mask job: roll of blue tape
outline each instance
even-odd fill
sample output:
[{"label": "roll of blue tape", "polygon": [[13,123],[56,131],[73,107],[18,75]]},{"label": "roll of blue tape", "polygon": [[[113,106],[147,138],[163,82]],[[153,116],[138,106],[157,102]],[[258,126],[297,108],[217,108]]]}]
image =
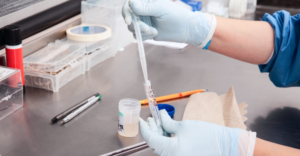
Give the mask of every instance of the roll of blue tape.
[{"label": "roll of blue tape", "polygon": [[173,117],[175,113],[175,107],[171,106],[173,105],[165,104],[159,104],[157,105],[159,110],[165,109],[168,113],[171,118],[173,118]]}]

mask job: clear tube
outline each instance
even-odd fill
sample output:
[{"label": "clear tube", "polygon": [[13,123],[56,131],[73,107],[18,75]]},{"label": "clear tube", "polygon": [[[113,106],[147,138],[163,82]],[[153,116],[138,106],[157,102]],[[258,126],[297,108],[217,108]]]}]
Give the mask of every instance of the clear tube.
[{"label": "clear tube", "polygon": [[145,87],[145,91],[149,105],[151,113],[155,120],[158,127],[161,127],[161,121],[158,108],[156,100],[154,93],[152,89],[151,83],[148,79],[146,82],[145,80],[144,87]]},{"label": "clear tube", "polygon": [[150,109],[152,115],[155,120],[158,127],[159,133],[163,134],[165,136],[170,136],[169,134],[162,130],[161,120],[158,107],[157,106],[156,98],[155,97],[152,89],[151,82],[148,80],[147,67],[146,61],[144,48],[142,38],[140,29],[139,24],[140,19],[139,16],[133,13],[132,14],[132,20],[135,30],[136,37],[137,41],[140,59],[141,64],[143,73],[144,74],[145,84],[144,82],[145,91],[149,105]]},{"label": "clear tube", "polygon": [[139,24],[140,19],[139,16],[133,13],[132,14],[132,20],[135,30],[135,31],[138,47],[140,59],[141,64],[143,73],[144,75],[145,83],[148,79],[147,69],[147,65],[146,61],[144,48],[142,38],[140,29]]}]

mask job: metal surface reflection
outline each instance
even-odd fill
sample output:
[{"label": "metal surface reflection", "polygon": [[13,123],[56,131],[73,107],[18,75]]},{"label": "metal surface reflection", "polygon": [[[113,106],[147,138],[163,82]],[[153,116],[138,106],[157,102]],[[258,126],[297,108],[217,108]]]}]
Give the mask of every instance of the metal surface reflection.
[{"label": "metal surface reflection", "polygon": [[300,110],[296,108],[290,107],[284,107],[282,108],[277,108],[273,110],[265,117],[259,117],[255,119],[254,123],[250,125],[250,129],[253,131],[257,132],[257,137],[269,141],[287,146],[296,148],[300,148]]}]

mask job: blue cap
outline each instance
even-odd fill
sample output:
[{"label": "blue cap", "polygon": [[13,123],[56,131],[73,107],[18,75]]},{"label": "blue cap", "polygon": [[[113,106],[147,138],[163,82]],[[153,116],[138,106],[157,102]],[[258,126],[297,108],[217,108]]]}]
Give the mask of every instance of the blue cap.
[{"label": "blue cap", "polygon": [[173,117],[175,113],[175,107],[171,106],[173,105],[165,104],[159,104],[157,105],[159,110],[165,109],[168,113],[171,118],[173,118]]},{"label": "blue cap", "polygon": [[193,0],[180,0],[183,2],[192,7],[192,11],[195,12],[196,11],[200,11],[202,8],[202,2],[201,1]]}]

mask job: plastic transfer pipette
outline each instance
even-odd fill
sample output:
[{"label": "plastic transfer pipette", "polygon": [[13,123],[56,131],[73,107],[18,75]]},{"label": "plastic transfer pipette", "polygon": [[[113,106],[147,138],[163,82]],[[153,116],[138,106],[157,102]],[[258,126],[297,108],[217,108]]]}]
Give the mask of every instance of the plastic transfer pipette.
[{"label": "plastic transfer pipette", "polygon": [[135,29],[135,33],[137,41],[140,59],[140,60],[145,81],[144,84],[146,94],[150,109],[151,113],[155,120],[158,127],[162,127],[161,124],[161,120],[158,109],[155,97],[151,86],[151,82],[148,80],[147,67],[146,61],[144,48],[142,38],[140,28],[138,23],[140,22],[139,16],[135,15],[137,14],[132,13],[132,17],[133,19],[132,21]]}]

